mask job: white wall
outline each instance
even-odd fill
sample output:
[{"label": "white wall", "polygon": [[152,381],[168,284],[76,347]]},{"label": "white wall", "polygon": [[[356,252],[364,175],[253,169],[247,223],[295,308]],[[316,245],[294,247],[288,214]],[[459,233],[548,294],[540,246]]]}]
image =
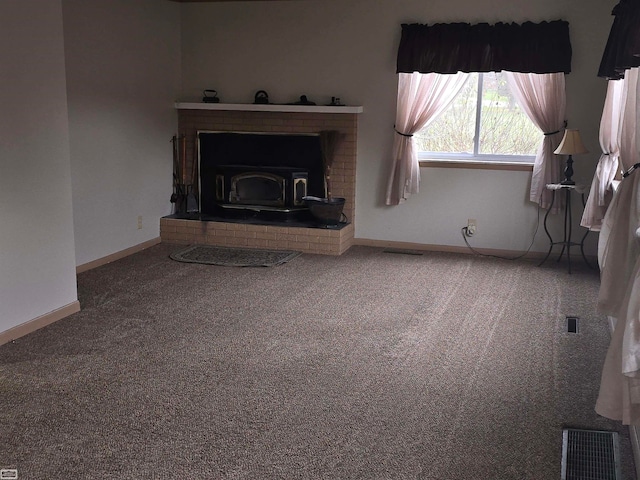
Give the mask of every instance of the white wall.
[{"label": "white wall", "polygon": [[[361,115],[358,147],[356,237],[427,244],[464,246],[459,230],[470,217],[478,220],[478,232],[472,241],[473,246],[522,251],[529,245],[538,218],[536,207],[526,201],[530,174],[526,172],[505,172],[458,169],[423,168],[420,193],[401,206],[387,207],[383,204],[390,163],[396,95],[395,57],[403,23],[533,21],[564,19],[569,21],[573,48],[573,71],[567,78],[568,112],[569,126],[580,129],[587,147],[592,153],[575,158],[576,181],[589,184],[599,155],[598,130],[606,84],[595,76],[611,23],[610,11],[616,1],[584,0],[578,9],[572,0],[538,0],[527,2],[508,0],[376,0],[306,0],[298,1],[196,3],[182,4],[183,100],[198,100],[204,88],[216,88],[223,102],[251,103],[256,90],[266,89],[275,103],[293,102],[303,93],[318,103],[328,102],[331,96],[338,96],[349,105],[364,105],[365,113]],[[540,228],[533,250],[546,251],[549,243]],[[588,245],[589,253],[595,253],[596,234],[591,234]],[[553,218],[551,231],[557,231],[560,218]]]},{"label": "white wall", "polygon": [[[160,217],[171,213],[170,197],[171,193],[172,151],[170,140],[177,127],[177,115],[174,105],[180,89],[180,4],[164,0],[63,0],[64,24],[70,132],[76,255],[78,266],[158,237]],[[138,230],[138,218],[141,214],[143,228]]]},{"label": "white wall", "polygon": [[6,330],[73,303],[77,300],[76,290],[68,126],[67,117],[62,12],[60,0],[1,0],[0,5],[0,171],[0,311],[0,332]]}]

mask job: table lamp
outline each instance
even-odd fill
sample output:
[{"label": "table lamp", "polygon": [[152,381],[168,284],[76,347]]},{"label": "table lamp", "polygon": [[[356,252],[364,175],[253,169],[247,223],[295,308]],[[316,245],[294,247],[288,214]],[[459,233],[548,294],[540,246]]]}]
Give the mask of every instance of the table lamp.
[{"label": "table lamp", "polygon": [[573,164],[572,154],[581,154],[588,153],[588,151],[584,146],[579,133],[578,129],[566,129],[562,140],[560,144],[554,152],[554,154],[563,155],[568,155],[564,171],[565,179],[560,183],[563,185],[575,185],[575,181],[572,180],[573,172],[572,164]]}]

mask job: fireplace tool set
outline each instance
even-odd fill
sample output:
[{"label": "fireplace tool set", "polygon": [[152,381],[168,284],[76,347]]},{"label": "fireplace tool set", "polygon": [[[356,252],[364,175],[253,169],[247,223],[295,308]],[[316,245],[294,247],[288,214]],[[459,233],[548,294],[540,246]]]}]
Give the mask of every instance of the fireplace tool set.
[{"label": "fireplace tool set", "polygon": [[186,135],[174,136],[172,137],[173,151],[173,191],[170,201],[175,205],[174,210],[175,214],[195,213],[199,210],[197,197],[195,192],[196,176],[196,169],[195,162],[192,162],[191,169],[188,168],[186,154],[187,148]]}]

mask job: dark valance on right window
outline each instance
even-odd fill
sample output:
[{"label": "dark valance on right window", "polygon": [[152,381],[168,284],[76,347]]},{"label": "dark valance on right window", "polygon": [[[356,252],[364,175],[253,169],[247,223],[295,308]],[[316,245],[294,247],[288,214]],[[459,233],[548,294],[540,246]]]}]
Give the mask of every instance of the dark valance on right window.
[{"label": "dark valance on right window", "polygon": [[614,80],[623,78],[625,70],[640,66],[640,3],[636,0],[621,0],[614,8],[612,13],[615,17],[599,69],[598,76]]},{"label": "dark valance on right window", "polygon": [[475,72],[506,71],[526,73],[570,73],[572,52],[569,34],[569,25],[567,21],[557,20],[556,21],[536,23],[526,22],[522,24],[508,23],[498,23],[494,25],[483,23],[473,25],[465,23],[435,24],[431,25],[415,24],[402,24],[402,33],[397,60],[397,73],[429,73],[452,74],[459,72]]}]

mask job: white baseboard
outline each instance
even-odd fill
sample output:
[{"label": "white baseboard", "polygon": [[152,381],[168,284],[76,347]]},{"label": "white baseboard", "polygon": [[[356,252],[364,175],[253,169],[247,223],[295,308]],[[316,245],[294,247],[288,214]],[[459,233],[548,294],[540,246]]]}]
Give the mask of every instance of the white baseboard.
[{"label": "white baseboard", "polygon": [[78,266],[76,268],[76,273],[78,274],[92,269],[112,262],[123,258],[158,244],[161,242],[160,236],[137,245],[112,254]]},{"label": "white baseboard", "polygon": [[[407,242],[381,240],[358,238],[354,238],[354,245],[370,246],[374,247],[404,249],[424,251],[470,254],[476,254],[465,246],[438,245]],[[481,254],[510,258],[523,255],[524,251],[484,248],[473,247],[475,251]],[[536,259],[542,260],[547,254],[547,252],[537,252],[533,251],[526,253],[523,258]],[[587,259],[591,265],[597,265],[597,256],[586,255]],[[578,259],[580,254],[574,254],[573,258]],[[554,250],[550,258],[558,253]]]},{"label": "white baseboard", "polygon": [[0,345],[2,345],[23,336],[33,332],[43,327],[53,323],[72,314],[80,311],[80,304],[77,300],[71,303],[55,310],[19,325],[18,325],[0,333]]},{"label": "white baseboard", "polygon": [[[403,249],[425,251],[468,254],[475,254],[468,247],[443,245],[424,244],[408,242],[355,238],[354,245],[370,246],[375,247]],[[513,257],[524,254],[523,251],[502,250],[498,249],[478,248],[473,249],[482,254],[509,257]],[[543,259],[547,252],[529,252],[525,256],[526,258]]]}]

